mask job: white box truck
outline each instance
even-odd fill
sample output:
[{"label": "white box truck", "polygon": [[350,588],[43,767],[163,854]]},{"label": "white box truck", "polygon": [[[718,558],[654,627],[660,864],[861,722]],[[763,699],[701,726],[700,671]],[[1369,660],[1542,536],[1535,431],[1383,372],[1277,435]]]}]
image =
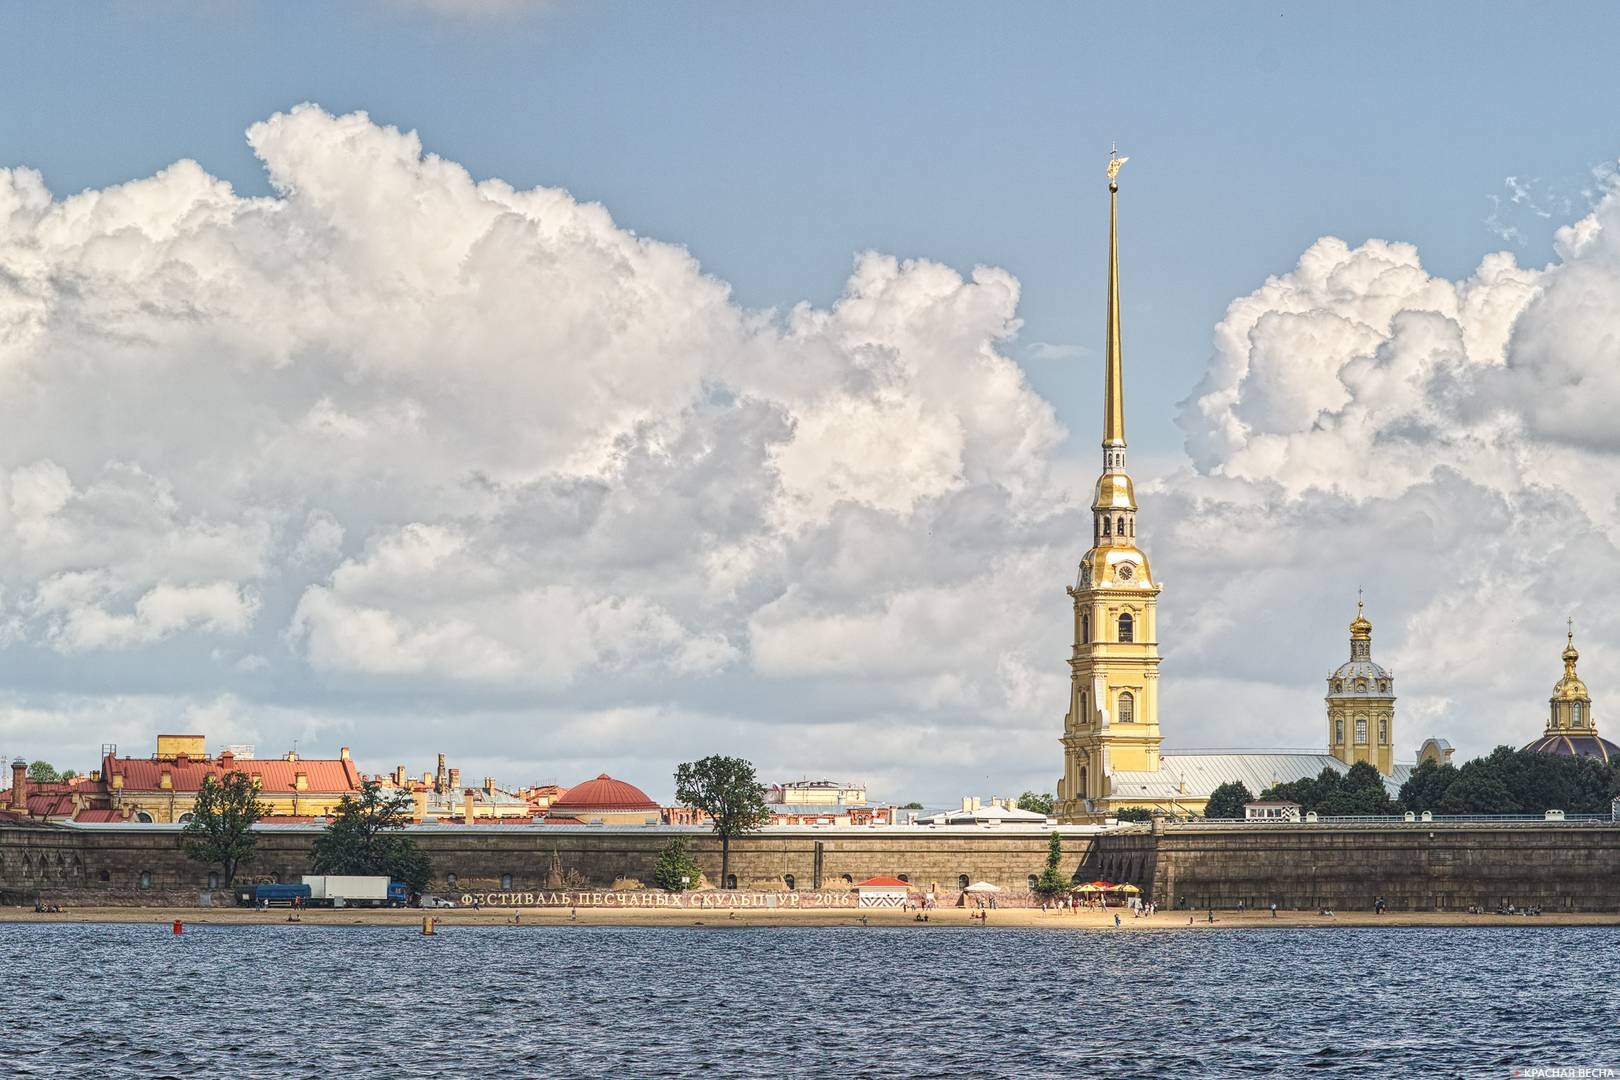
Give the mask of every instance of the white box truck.
[{"label": "white box truck", "polygon": [[392,884],[387,876],[325,875],[305,875],[302,880],[310,889],[309,903],[313,906],[349,907],[360,906],[403,906],[408,895],[402,885]]}]

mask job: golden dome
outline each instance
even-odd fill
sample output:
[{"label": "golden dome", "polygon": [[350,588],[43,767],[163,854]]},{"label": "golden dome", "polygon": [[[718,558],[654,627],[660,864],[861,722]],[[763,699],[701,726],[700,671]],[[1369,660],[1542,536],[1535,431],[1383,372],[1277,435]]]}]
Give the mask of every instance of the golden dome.
[{"label": "golden dome", "polygon": [[1363,602],[1358,599],[1358,611],[1356,617],[1349,626],[1352,640],[1370,641],[1372,626],[1370,621],[1365,618],[1363,611]]},{"label": "golden dome", "polygon": [[1134,510],[1138,507],[1135,501],[1133,484],[1129,476],[1122,472],[1104,472],[1098,479],[1095,491],[1093,505],[1094,510],[1110,509]]},{"label": "golden dome", "polygon": [[1575,701],[1590,701],[1587,685],[1577,676],[1576,667],[1579,656],[1578,650],[1573,646],[1572,627],[1569,632],[1566,648],[1561,655],[1564,665],[1564,675],[1555,686],[1552,700],[1556,702]]}]

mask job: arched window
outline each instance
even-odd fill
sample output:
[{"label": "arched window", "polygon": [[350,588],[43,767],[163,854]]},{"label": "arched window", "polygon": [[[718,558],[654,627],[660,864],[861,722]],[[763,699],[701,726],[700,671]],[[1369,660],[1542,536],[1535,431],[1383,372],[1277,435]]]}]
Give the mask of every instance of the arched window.
[{"label": "arched window", "polygon": [[1387,720],[1380,718],[1379,723],[1378,733],[1379,745],[1386,744],[1388,741]]},{"label": "arched window", "polygon": [[1081,640],[1083,644],[1089,644],[1091,639],[1091,621],[1089,611],[1082,612],[1081,619]]},{"label": "arched window", "polygon": [[1134,621],[1132,615],[1128,613],[1120,615],[1118,622],[1118,641],[1124,643],[1130,643],[1134,641]]},{"label": "arched window", "polygon": [[1089,691],[1082,690],[1080,693],[1080,714],[1078,718],[1079,723],[1087,725],[1090,721],[1089,698]]},{"label": "arched window", "polygon": [[966,890],[971,882],[968,874],[959,874],[958,879],[958,888],[962,890]]},{"label": "arched window", "polygon": [[1034,891],[1038,882],[1038,877],[1034,874],[1027,875],[1027,886],[1030,891]]},{"label": "arched window", "polygon": [[783,877],[784,884],[787,890],[792,891],[796,890],[796,877],[792,874],[785,874]]},{"label": "arched window", "polygon": [[500,887],[503,891],[512,889],[513,878],[510,873],[501,874],[500,881]]},{"label": "arched window", "polygon": [[1344,741],[1344,728],[1342,718],[1336,718],[1334,722],[1334,740],[1336,745],[1342,745]]},{"label": "arched window", "polygon": [[151,889],[153,880],[151,871],[147,871],[142,871],[139,876],[139,887],[142,889]]},{"label": "arched window", "polygon": [[842,875],[842,881],[847,884],[853,884],[853,880],[852,875],[845,873],[847,874]]},{"label": "arched window", "polygon": [[1117,519],[1116,534],[1121,537],[1127,536],[1126,529],[1126,520],[1123,515]]},{"label": "arched window", "polygon": [[727,874],[725,880],[725,888],[729,890],[735,890],[737,887],[737,878],[735,874]]},{"label": "arched window", "polygon": [[1134,519],[1132,519],[1129,524],[1129,529],[1130,535],[1133,539],[1135,534],[1134,529]]},{"label": "arched window", "polygon": [[150,813],[143,811],[137,811],[134,815],[134,820],[139,823],[143,823],[148,824],[153,823],[153,818]]},{"label": "arched window", "polygon": [[1134,723],[1134,697],[1129,691],[1120,693],[1118,701],[1118,720],[1122,723]]},{"label": "arched window", "polygon": [[1088,798],[1088,793],[1087,781],[1088,779],[1088,772],[1087,768],[1083,766],[1080,770],[1079,775],[1079,798]]},{"label": "arched window", "polygon": [[98,871],[97,880],[101,882],[106,882],[110,881],[110,873],[106,870]]},{"label": "arched window", "polygon": [[190,811],[179,816],[176,820],[178,824],[185,824],[190,822],[194,816]]},{"label": "arched window", "polygon": [[904,873],[899,873],[901,874],[897,874],[897,880],[904,882],[909,884],[910,879],[908,874]]},{"label": "arched window", "polygon": [[446,881],[448,886],[453,887],[458,883],[458,875],[452,872],[446,875]]},{"label": "arched window", "polygon": [[1579,701],[1571,704],[1571,718],[1572,726],[1578,727],[1582,726],[1582,705]]},{"label": "arched window", "polygon": [[209,872],[207,880],[207,888],[210,890],[215,890],[219,888],[219,874],[216,872]]},{"label": "arched window", "polygon": [[1105,538],[1111,536],[1111,520],[1105,516],[1102,521],[1102,534]]}]

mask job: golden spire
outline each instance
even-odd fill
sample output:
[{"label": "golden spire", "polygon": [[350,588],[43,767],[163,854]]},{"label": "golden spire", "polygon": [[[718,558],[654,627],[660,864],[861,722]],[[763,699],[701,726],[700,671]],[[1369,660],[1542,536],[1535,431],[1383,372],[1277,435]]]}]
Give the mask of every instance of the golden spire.
[{"label": "golden spire", "polygon": [[1108,274],[1105,395],[1105,412],[1102,444],[1105,449],[1124,448],[1126,444],[1123,396],[1119,294],[1117,223],[1117,173],[1129,158],[1118,155],[1117,146],[1111,150],[1107,171],[1109,180],[1110,202],[1109,266]]}]

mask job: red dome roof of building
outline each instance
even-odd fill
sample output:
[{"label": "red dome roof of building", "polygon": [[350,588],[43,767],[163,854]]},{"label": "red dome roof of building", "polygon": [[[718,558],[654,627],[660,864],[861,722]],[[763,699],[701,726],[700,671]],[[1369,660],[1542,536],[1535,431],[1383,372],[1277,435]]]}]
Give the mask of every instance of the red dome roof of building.
[{"label": "red dome roof of building", "polygon": [[642,791],[633,785],[603,774],[569,788],[559,801],[552,804],[547,813],[554,817],[572,816],[577,817],[594,813],[613,812],[656,811],[661,808]]}]

